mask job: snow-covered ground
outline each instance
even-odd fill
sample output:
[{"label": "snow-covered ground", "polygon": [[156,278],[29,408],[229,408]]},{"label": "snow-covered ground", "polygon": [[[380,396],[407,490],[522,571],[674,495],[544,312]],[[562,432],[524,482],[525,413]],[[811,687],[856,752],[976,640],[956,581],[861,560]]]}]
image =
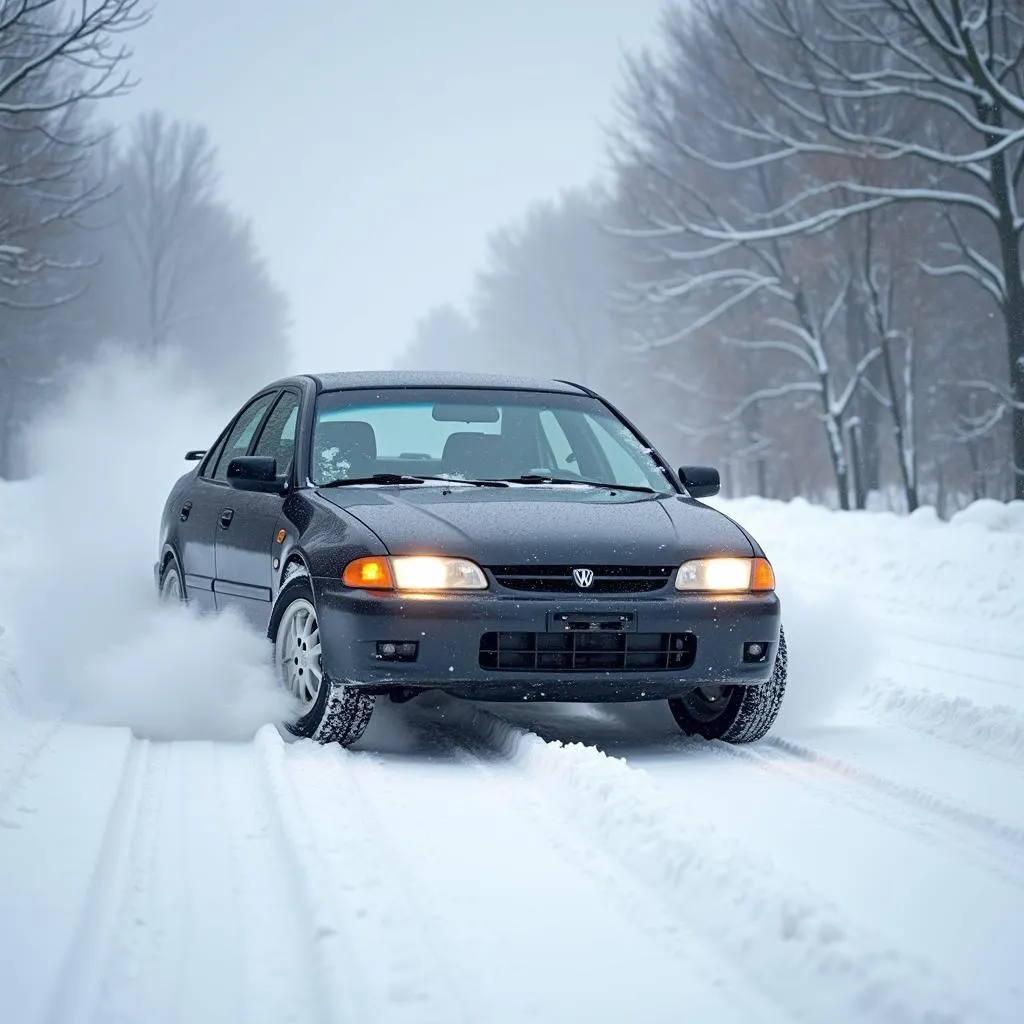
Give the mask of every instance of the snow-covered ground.
[{"label": "snow-covered ground", "polygon": [[947,525],[926,511],[908,518],[752,500],[718,503],[761,538],[779,573],[791,658],[791,688],[779,725],[761,744],[743,749],[681,738],[663,707],[480,706],[446,700],[381,707],[357,750],[285,742],[270,722],[282,708],[265,666],[265,644],[237,621],[157,612],[150,578],[157,513],[184,448],[206,444],[221,415],[191,435],[180,426],[201,416],[198,399],[176,395],[173,411],[161,380],[136,367],[131,378],[100,372],[37,435],[38,480],[0,488],[0,1020],[6,1024],[272,1022],[558,1022],[668,1024],[1023,1021],[1024,1003],[1024,507],[978,504]]}]

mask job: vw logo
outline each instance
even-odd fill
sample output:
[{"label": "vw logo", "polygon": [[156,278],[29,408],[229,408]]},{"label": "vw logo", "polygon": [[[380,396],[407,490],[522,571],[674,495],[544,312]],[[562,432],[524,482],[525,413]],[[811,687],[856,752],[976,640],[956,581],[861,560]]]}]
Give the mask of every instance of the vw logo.
[{"label": "vw logo", "polygon": [[594,579],[594,571],[588,568],[577,568],[573,570],[573,578],[576,584],[580,588],[588,588],[592,586]]}]

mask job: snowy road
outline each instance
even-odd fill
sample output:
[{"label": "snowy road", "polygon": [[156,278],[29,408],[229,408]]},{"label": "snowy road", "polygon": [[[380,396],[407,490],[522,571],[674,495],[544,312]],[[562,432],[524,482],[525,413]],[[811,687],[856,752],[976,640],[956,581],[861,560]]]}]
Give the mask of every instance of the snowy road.
[{"label": "snowy road", "polygon": [[[663,707],[481,706],[445,700],[381,707],[358,750],[284,742],[272,725],[261,726],[252,742],[146,739],[153,712],[126,726],[83,724],[83,713],[27,716],[14,675],[0,693],[0,1021],[18,1024],[89,1022],[564,1022],[895,1022],[1024,1021],[1024,526],[985,517],[952,525],[747,501],[730,507],[764,542],[783,581],[794,673],[786,714],[766,741],[743,749],[682,738]],[[85,675],[98,676],[118,663],[113,646]]]}]

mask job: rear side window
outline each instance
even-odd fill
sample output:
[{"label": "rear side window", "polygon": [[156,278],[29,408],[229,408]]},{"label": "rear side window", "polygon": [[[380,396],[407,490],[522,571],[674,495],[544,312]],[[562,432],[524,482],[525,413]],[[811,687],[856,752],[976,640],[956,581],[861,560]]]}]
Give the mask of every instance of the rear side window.
[{"label": "rear side window", "polygon": [[228,437],[225,445],[220,454],[213,478],[217,480],[226,480],[228,466],[233,458],[246,455],[250,444],[268,408],[275,397],[275,393],[259,396],[243,410]]},{"label": "rear side window", "polygon": [[277,401],[263,428],[254,455],[276,458],[278,475],[286,473],[294,455],[297,417],[299,404],[299,397],[291,392],[284,392]]},{"label": "rear side window", "polygon": [[221,436],[214,448],[206,460],[199,475],[205,479],[211,479],[213,475],[225,443],[227,439],[226,436]]}]

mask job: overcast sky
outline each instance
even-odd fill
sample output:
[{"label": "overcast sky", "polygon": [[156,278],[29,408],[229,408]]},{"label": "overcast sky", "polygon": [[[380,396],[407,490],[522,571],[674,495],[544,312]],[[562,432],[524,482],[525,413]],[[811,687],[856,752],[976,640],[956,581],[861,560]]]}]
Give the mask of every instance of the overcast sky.
[{"label": "overcast sky", "polygon": [[587,181],[606,160],[600,122],[609,120],[624,47],[630,50],[650,41],[662,0],[217,0],[161,0],[152,22],[133,37],[133,70],[142,80],[133,95],[110,110],[121,118],[153,106],[208,125],[220,149],[226,196],[252,219],[273,272],[292,297],[298,369],[385,367],[409,340],[414,323],[432,304],[465,298],[488,231],[521,212],[530,201]]}]

